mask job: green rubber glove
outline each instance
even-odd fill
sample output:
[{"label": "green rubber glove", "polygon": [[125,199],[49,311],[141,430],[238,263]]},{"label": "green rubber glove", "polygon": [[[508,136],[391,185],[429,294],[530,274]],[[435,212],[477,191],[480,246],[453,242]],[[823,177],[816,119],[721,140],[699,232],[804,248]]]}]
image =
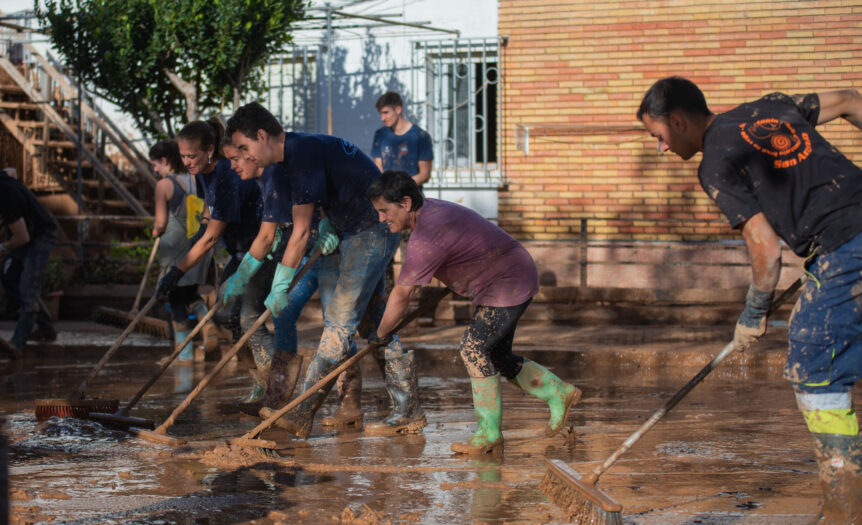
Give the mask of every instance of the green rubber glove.
[{"label": "green rubber glove", "polygon": [[251,279],[262,265],[263,261],[257,259],[247,251],[234,273],[229,279],[225,286],[225,290],[222,303],[226,304],[241,296],[244,292],[246,286]]},{"label": "green rubber glove", "polygon": [[322,255],[329,255],[337,248],[340,242],[340,239],[337,234],[337,231],[326,216],[319,222],[318,227],[319,238],[313,248],[315,249],[320,248]]},{"label": "green rubber glove", "polygon": [[264,303],[267,308],[271,311],[273,317],[278,317],[288,304],[288,290],[297,270],[296,268],[289,267],[279,263],[272,283],[271,290]]}]

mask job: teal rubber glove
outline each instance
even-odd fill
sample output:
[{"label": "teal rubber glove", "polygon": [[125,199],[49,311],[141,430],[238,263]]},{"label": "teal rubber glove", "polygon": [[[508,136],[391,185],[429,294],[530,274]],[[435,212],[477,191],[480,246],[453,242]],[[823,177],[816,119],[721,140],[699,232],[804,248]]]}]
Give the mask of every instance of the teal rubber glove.
[{"label": "teal rubber glove", "polygon": [[279,263],[272,283],[271,290],[264,303],[266,307],[270,310],[274,318],[279,316],[288,303],[288,290],[297,270],[296,268],[289,267]]},{"label": "teal rubber glove", "polygon": [[247,251],[236,271],[229,279],[225,286],[225,290],[222,301],[226,304],[242,296],[246,286],[251,279],[256,273],[264,261],[255,258]]},{"label": "teal rubber glove", "polygon": [[319,238],[312,249],[320,248],[321,254],[324,255],[329,255],[337,248],[340,242],[336,229],[331,223],[328,218],[325,217],[319,222],[318,227]]}]

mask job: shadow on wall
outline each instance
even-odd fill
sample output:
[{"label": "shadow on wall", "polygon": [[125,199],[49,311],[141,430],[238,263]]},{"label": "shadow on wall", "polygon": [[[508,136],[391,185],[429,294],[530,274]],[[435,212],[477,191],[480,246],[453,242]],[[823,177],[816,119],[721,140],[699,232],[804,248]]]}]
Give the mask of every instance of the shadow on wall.
[{"label": "shadow on wall", "polygon": [[[398,67],[390,52],[389,44],[379,45],[371,34],[367,34],[363,42],[360,69],[353,71],[346,71],[347,64],[348,48],[336,46],[333,50],[332,79],[332,104],[333,134],[351,141],[367,154],[370,154],[374,132],[383,125],[374,104],[384,92],[391,90],[400,93],[408,108],[410,97],[406,87],[398,77],[399,72],[409,73],[410,67]],[[328,132],[327,119],[328,107],[326,78],[325,74],[320,77],[321,81],[319,101],[321,110],[318,128],[324,133]],[[415,115],[410,114],[407,118],[413,121]]]}]

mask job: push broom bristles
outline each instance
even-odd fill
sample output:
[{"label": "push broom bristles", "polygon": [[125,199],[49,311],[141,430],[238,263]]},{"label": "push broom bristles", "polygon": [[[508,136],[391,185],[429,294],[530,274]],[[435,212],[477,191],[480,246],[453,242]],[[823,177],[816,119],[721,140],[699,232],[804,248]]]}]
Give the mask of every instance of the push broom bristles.
[{"label": "push broom bristles", "polygon": [[579,525],[622,525],[621,505],[612,498],[599,491],[594,485],[586,483],[582,480],[580,475],[563,462],[559,460],[547,460],[547,470],[543,479],[539,486],[539,490],[558,506],[566,512],[572,523]]},{"label": "push broom bristles", "polygon": [[[117,309],[103,306],[98,308],[95,312],[94,319],[97,323],[124,328],[135,318],[135,314]],[[134,331],[144,334],[166,339],[170,339],[170,328],[167,321],[148,316],[144,316],[135,326]]]},{"label": "push broom bristles", "polygon": [[106,412],[111,413],[117,410],[119,406],[119,400],[48,399],[47,399],[36,400],[35,409],[35,413],[37,420],[43,420],[54,416],[63,418],[68,417],[82,419],[88,418],[90,413],[95,412]]}]

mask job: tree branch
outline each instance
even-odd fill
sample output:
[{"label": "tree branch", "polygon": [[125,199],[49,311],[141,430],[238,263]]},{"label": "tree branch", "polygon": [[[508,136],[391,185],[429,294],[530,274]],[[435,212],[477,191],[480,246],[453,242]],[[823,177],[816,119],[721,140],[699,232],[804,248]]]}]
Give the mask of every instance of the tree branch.
[{"label": "tree branch", "polygon": [[187,103],[186,113],[187,121],[190,122],[198,120],[199,116],[197,105],[197,91],[195,85],[184,80],[171,70],[165,68],[163,70],[171,82],[184,97]]}]

